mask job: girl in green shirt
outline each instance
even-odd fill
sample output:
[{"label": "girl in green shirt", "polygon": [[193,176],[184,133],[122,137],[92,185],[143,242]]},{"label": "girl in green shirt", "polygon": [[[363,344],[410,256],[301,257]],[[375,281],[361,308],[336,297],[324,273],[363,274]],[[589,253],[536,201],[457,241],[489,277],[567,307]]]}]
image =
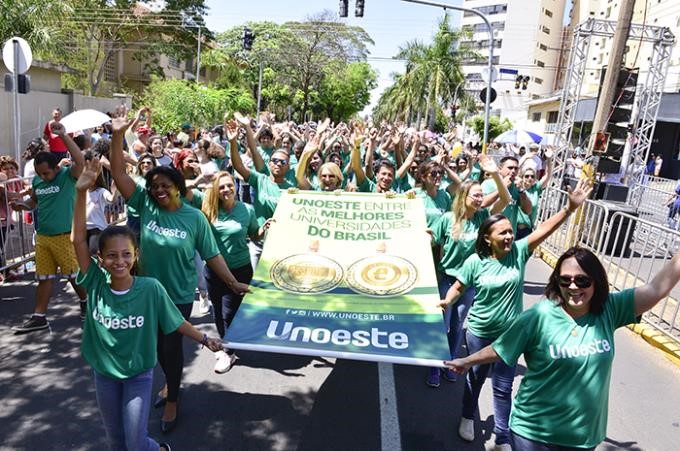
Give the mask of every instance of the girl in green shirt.
[{"label": "girl in green shirt", "polygon": [[666,297],[680,280],[680,253],[676,254],[648,284],[616,293],[610,293],[606,271],[596,256],[588,250],[573,246],[558,259],[545,291],[546,299],[520,315],[496,341],[468,357],[444,362],[448,367],[461,374],[476,366],[501,363],[513,366],[520,355],[524,355],[527,369],[514,402],[510,423],[514,451],[593,450],[606,436],[608,396],[614,351],[614,333],[616,329],[631,323]]},{"label": "girl in green shirt", "polygon": [[88,189],[94,185],[99,169],[99,162],[96,158],[88,162],[76,185],[76,196],[72,232],[72,240],[79,265],[78,283],[88,291],[88,303],[81,348],[83,358],[93,367],[97,400],[110,449],[170,450],[169,444],[159,444],[147,435],[148,418],[151,402],[153,372],[157,359],[156,348],[159,328],[164,333],[179,332],[208,347],[214,352],[222,349],[221,340],[208,338],[184,319],[161,284],[156,279],[132,275],[138,253],[135,236],[128,227],[109,226],[100,234],[97,259],[90,257],[87,239],[86,220],[86,198]]},{"label": "girl in green shirt", "polygon": [[[468,353],[474,353],[495,341],[522,312],[522,291],[525,265],[533,250],[565,221],[569,215],[583,204],[592,190],[589,181],[581,180],[568,197],[568,205],[540,225],[525,239],[515,241],[513,228],[509,220],[502,215],[493,215],[486,219],[480,228],[475,245],[476,253],[470,256],[461,267],[453,272],[456,281],[451,287],[442,303],[443,307],[457,300],[469,285],[476,289],[475,301],[468,314],[468,327],[466,338]],[[515,365],[508,365],[503,362],[497,362],[492,365],[488,364],[475,365],[467,376],[463,400],[463,410],[458,432],[465,441],[474,441],[474,417],[478,408],[478,398],[488,373],[492,371],[492,384],[494,395],[495,451],[511,451],[508,419],[510,412],[512,385],[515,373]]]}]

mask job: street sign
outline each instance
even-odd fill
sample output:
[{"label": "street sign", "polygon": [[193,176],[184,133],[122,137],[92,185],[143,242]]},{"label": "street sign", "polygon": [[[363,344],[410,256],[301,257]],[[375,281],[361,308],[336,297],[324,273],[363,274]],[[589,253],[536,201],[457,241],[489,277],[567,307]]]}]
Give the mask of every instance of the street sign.
[{"label": "street sign", "polygon": [[18,55],[17,74],[25,74],[31,66],[32,62],[32,52],[28,43],[23,39],[19,37],[14,37],[7,40],[4,45],[2,53],[3,57],[3,61],[8,70],[13,73],[15,72],[14,45],[14,41],[18,42]]},{"label": "street sign", "polygon": [[482,78],[484,82],[489,83],[489,75],[491,78],[491,83],[495,82],[496,81],[498,77],[498,73],[496,67],[492,67],[492,69],[490,72],[488,67],[484,67],[482,70]]},{"label": "street sign", "polygon": [[[497,97],[496,89],[492,88],[491,87],[490,98],[490,103],[493,103]],[[480,99],[482,102],[486,102],[486,97],[487,89],[485,86],[480,93]]]}]

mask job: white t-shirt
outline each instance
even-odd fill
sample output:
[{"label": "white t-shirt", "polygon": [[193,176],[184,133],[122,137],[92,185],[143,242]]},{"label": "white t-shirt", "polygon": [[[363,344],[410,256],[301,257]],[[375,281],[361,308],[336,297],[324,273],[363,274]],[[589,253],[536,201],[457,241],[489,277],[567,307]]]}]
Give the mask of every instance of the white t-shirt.
[{"label": "white t-shirt", "polygon": [[86,226],[87,230],[97,229],[100,230],[104,230],[108,225],[105,213],[105,207],[112,202],[113,196],[109,191],[104,188],[97,188],[94,190],[88,191],[86,206]]},{"label": "white t-shirt", "polygon": [[36,175],[35,169],[34,166],[34,159],[30,159],[32,160],[26,162],[24,166],[24,171],[23,175],[30,180],[32,180]]}]

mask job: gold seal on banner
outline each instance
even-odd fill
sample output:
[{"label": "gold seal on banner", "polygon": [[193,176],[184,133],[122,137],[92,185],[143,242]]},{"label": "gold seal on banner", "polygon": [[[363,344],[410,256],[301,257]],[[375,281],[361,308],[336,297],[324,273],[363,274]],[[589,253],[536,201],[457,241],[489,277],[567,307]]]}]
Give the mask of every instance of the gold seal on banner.
[{"label": "gold seal on banner", "polygon": [[381,254],[365,258],[353,263],[347,271],[346,282],[353,291],[370,296],[394,296],[403,294],[409,291],[415,283],[417,278],[417,269],[412,263],[400,257]]},{"label": "gold seal on banner", "polygon": [[289,292],[299,294],[316,294],[330,291],[339,285],[343,278],[343,269],[338,263],[327,257],[315,254],[296,254],[275,262],[270,271],[270,277],[276,287]]}]

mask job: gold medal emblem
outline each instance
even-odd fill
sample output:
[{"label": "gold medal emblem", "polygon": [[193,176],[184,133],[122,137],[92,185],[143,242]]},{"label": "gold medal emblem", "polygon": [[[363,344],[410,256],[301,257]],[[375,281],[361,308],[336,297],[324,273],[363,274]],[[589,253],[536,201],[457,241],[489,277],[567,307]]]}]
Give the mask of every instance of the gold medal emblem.
[{"label": "gold medal emblem", "polygon": [[379,297],[400,295],[409,291],[415,283],[417,278],[417,271],[414,265],[403,258],[380,254],[359,260],[349,267],[346,277],[346,282],[353,291],[366,295]]},{"label": "gold medal emblem", "polygon": [[299,294],[316,294],[330,291],[339,285],[343,277],[343,269],[338,263],[331,259],[320,255],[312,254],[299,254],[284,258],[273,265],[270,271],[270,277],[276,287],[289,292]]}]

